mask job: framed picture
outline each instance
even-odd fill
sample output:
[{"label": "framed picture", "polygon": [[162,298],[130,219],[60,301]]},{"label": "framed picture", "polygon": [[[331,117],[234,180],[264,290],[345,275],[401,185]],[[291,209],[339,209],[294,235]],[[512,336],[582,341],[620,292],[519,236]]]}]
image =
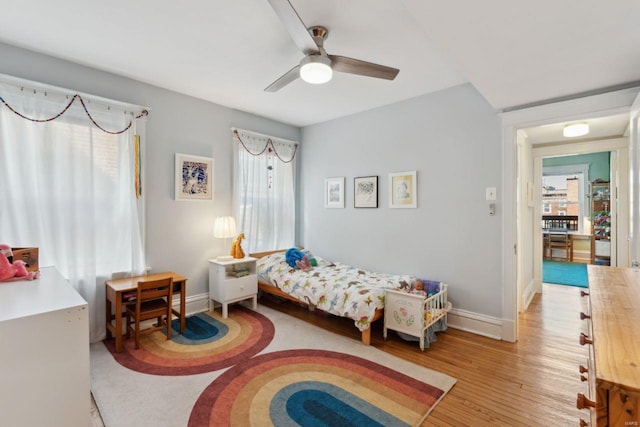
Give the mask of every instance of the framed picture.
[{"label": "framed picture", "polygon": [[203,157],[176,153],[175,158],[175,200],[213,200],[213,158]]},{"label": "framed picture", "polygon": [[354,208],[378,208],[378,176],[368,176],[366,177],[358,177],[354,178]]},{"label": "framed picture", "polygon": [[417,175],[416,171],[406,171],[408,172],[393,173],[389,174],[390,206],[390,208],[417,208]]},{"label": "framed picture", "polygon": [[325,208],[344,208],[345,205],[344,200],[345,188],[344,190],[345,178],[343,177],[339,177],[337,178],[329,178],[325,180]]}]

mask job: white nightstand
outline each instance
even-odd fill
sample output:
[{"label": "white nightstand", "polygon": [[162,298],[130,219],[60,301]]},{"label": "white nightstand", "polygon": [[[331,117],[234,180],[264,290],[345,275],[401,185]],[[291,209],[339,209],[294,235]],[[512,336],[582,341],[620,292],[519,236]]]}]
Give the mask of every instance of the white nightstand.
[{"label": "white nightstand", "polygon": [[[230,261],[220,261],[215,259],[209,260],[209,303],[211,312],[214,310],[214,300],[222,304],[222,312],[223,318],[228,318],[228,304],[251,298],[253,301],[253,309],[257,311],[257,293],[258,289],[257,285],[256,258],[248,257],[240,259],[234,259]],[[236,277],[236,273],[242,270],[247,270],[248,274],[240,277]]]}]

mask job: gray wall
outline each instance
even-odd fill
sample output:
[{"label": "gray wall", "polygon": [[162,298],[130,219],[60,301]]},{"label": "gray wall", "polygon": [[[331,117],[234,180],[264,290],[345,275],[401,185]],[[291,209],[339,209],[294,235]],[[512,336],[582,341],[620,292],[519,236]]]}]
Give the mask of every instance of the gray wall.
[{"label": "gray wall", "polygon": [[[303,129],[302,136],[297,128],[111,74],[0,43],[0,72],[19,77],[148,107],[151,112],[146,124],[146,209],[148,262],[154,271],[173,270],[189,277],[188,296],[208,292],[207,260],[227,250],[221,242],[211,236],[214,217],[231,214],[231,153],[230,130],[232,126],[303,142],[299,155],[299,242],[321,256],[385,272],[414,274],[420,277],[443,280],[450,284],[450,298],[456,308],[498,317],[501,313],[501,269],[500,248],[501,218],[499,186],[501,175],[500,122],[494,111],[472,86],[465,85]],[[215,157],[214,202],[177,202],[173,200],[174,156],[176,152]],[[388,209],[388,172],[418,170],[418,209]],[[379,209],[353,209],[353,177],[379,175]],[[325,209],[323,197],[324,178],[346,176],[346,209]],[[484,187],[498,187],[498,214],[490,218]]]},{"label": "gray wall", "polygon": [[[31,80],[147,107],[151,110],[146,124],[145,183],[147,263],[155,271],[175,271],[188,277],[188,296],[208,292],[208,260],[228,250],[221,239],[212,238],[214,217],[231,214],[232,151],[230,127],[234,126],[293,140],[300,140],[300,129],[115,75],[0,43],[0,73]],[[210,202],[174,201],[174,156],[176,152],[203,156],[214,157],[214,200]]]},{"label": "gray wall", "polygon": [[[344,118],[304,128],[301,162],[300,204],[301,208],[300,244],[320,256],[384,272],[414,274],[422,278],[443,280],[450,285],[449,296],[456,308],[500,318],[502,299],[501,274],[501,130],[500,120],[492,108],[471,85],[462,85],[436,93],[419,97]],[[389,209],[388,173],[416,170],[418,175],[418,209]],[[354,209],[353,204],[353,177],[379,175],[379,209]],[[346,176],[346,209],[324,209],[323,188],[325,178]],[[497,216],[489,216],[489,203],[485,199],[485,187],[498,187]]]}]

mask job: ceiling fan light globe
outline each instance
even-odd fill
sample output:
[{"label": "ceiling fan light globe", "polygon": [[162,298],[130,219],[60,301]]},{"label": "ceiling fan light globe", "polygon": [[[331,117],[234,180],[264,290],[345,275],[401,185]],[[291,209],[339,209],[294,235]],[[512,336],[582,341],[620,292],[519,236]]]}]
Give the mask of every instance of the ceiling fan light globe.
[{"label": "ceiling fan light globe", "polygon": [[305,81],[312,84],[322,84],[331,80],[333,73],[330,59],[317,55],[311,55],[304,58],[301,64],[300,71],[300,77]]}]

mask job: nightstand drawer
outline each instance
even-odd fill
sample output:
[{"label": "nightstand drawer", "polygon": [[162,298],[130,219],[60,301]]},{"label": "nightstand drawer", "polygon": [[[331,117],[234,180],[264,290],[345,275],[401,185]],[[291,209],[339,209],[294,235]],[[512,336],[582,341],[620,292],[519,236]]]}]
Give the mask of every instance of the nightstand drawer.
[{"label": "nightstand drawer", "polygon": [[224,300],[228,301],[253,295],[257,293],[257,277],[254,273],[247,276],[239,278],[227,279],[224,285],[225,291]]},{"label": "nightstand drawer", "polygon": [[256,267],[256,263],[257,259],[250,257],[240,258],[227,261],[209,260],[209,302],[210,310],[213,311],[215,306],[214,301],[222,304],[222,310],[223,318],[226,318],[228,314],[228,305],[246,299],[252,299],[253,303],[253,309],[257,311],[257,295],[258,291]]}]

